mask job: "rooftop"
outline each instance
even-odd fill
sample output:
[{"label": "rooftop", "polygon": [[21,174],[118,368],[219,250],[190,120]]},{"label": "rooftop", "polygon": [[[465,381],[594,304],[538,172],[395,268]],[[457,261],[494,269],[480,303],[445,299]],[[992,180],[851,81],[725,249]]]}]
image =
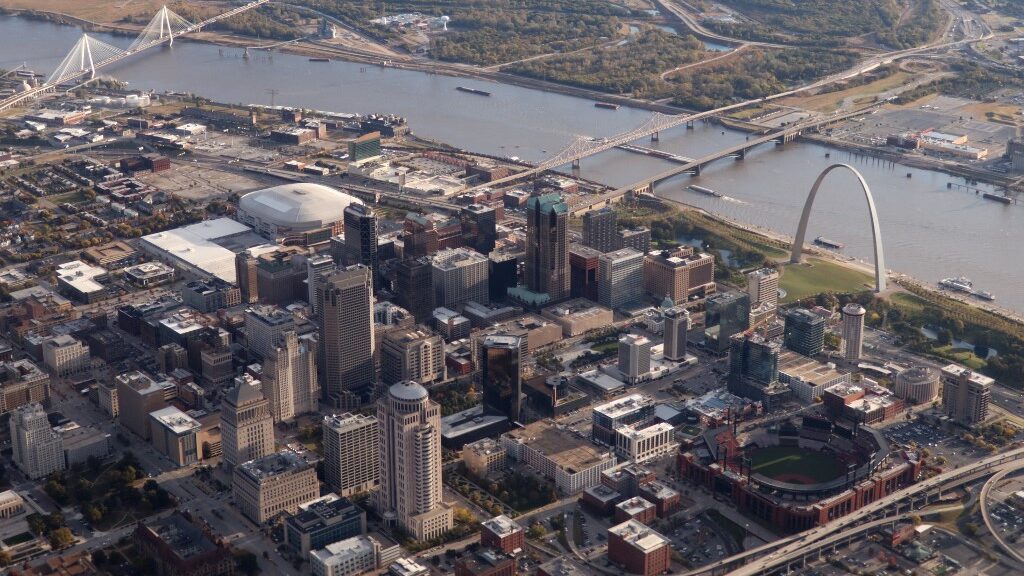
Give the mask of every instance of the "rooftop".
[{"label": "rooftop", "polygon": [[778,371],[785,374],[789,379],[797,379],[803,382],[819,385],[829,384],[846,375],[838,370],[834,364],[825,364],[813,359],[788,350],[784,350],[779,354]]},{"label": "rooftop", "polygon": [[602,414],[611,419],[616,419],[643,409],[652,406],[654,402],[652,399],[641,394],[633,394],[619,398],[593,408],[593,412]]},{"label": "rooftop", "polygon": [[74,260],[58,266],[55,272],[59,281],[64,282],[79,292],[86,293],[96,292],[104,289],[104,286],[97,281],[97,279],[106,275],[108,271],[99,267],[95,267],[78,260]]},{"label": "rooftop", "polygon": [[641,523],[634,520],[629,520],[618,525],[612,527],[608,529],[608,533],[617,535],[636,548],[645,553],[652,552],[664,546],[668,545],[669,541],[663,536],[657,532]]},{"label": "rooftop", "polygon": [[181,435],[198,431],[202,427],[199,422],[177,408],[173,406],[170,406],[150,413],[150,417],[168,429],[176,435]]},{"label": "rooftop", "polygon": [[216,548],[215,544],[208,539],[198,527],[189,522],[177,512],[169,516],[144,524],[143,528],[161,540],[181,559],[187,559],[201,554]]},{"label": "rooftop", "polygon": [[557,466],[572,475],[614,458],[606,449],[595,445],[589,439],[551,421],[538,421],[519,429],[508,432],[507,436],[519,441],[551,460]]},{"label": "rooftop", "polygon": [[633,497],[616,505],[615,506],[631,516],[644,512],[646,510],[654,508],[654,504],[640,497]]},{"label": "rooftop", "polygon": [[483,522],[482,525],[495,534],[499,536],[506,536],[512,534],[517,531],[522,531],[522,527],[510,518],[504,515],[499,515]]},{"label": "rooftop", "polygon": [[985,376],[970,369],[956,364],[950,364],[942,368],[942,373],[947,376],[958,378],[966,378],[971,382],[975,383],[982,386],[989,386],[996,382],[992,378]]},{"label": "rooftop", "polygon": [[330,187],[311,183],[290,183],[248,193],[239,199],[239,210],[267,222],[280,226],[295,226],[312,225],[318,227],[324,224],[343,220],[344,209],[351,204],[362,204],[362,201],[343,192]]},{"label": "rooftop", "polygon": [[237,468],[237,472],[244,474],[254,481],[260,483],[265,479],[279,475],[303,470],[309,468],[309,464],[299,455],[290,451],[282,451],[243,463]]},{"label": "rooftop", "polygon": [[229,282],[236,282],[234,263],[235,252],[214,242],[225,238],[250,232],[250,228],[229,218],[223,217],[148,235],[141,238],[142,245],[169,255]]}]

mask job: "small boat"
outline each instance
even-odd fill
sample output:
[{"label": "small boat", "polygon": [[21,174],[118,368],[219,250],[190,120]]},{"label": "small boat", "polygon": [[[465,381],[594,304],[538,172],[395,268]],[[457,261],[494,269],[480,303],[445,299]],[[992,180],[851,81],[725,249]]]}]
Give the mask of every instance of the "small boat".
[{"label": "small boat", "polygon": [[962,276],[952,278],[946,278],[939,281],[939,285],[942,287],[957,291],[968,293],[974,293],[973,283],[969,278]]},{"label": "small boat", "polygon": [[331,62],[330,58],[316,57],[312,57],[308,59],[311,62]]},{"label": "small boat", "polygon": [[692,190],[703,194],[720,198],[724,195],[711,189],[696,185],[689,185],[688,188]]},{"label": "small boat", "polygon": [[618,104],[606,102],[595,102],[595,107],[600,108],[613,110],[617,110],[620,106]]},{"label": "small boat", "polygon": [[462,86],[457,86],[456,90],[464,92],[478,95],[483,96],[491,96],[491,93],[486,91],[468,87]]},{"label": "small boat", "polygon": [[989,193],[982,193],[983,198],[996,201],[1004,204],[1008,204],[1012,203],[1012,198],[1004,195],[1000,195]]},{"label": "small boat", "polygon": [[988,301],[995,301],[995,296],[991,292],[985,291],[977,291],[974,295],[980,299]]},{"label": "small boat", "polygon": [[846,248],[844,244],[840,242],[834,241],[822,236],[817,236],[814,241],[814,244],[828,248],[839,250]]}]

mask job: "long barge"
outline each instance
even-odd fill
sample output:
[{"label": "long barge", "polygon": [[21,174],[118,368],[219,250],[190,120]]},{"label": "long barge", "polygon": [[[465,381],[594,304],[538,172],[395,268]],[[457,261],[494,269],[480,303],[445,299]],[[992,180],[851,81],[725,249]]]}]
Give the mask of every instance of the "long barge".
[{"label": "long barge", "polygon": [[487,96],[487,97],[491,96],[491,92],[463,86],[457,86],[456,90],[463,92],[474,94],[482,96]]}]

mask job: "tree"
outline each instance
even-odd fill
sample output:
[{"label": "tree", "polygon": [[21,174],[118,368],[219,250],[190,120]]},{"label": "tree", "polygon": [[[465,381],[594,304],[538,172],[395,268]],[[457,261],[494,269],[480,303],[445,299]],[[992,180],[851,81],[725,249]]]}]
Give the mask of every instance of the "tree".
[{"label": "tree", "polygon": [[250,552],[243,550],[235,552],[236,569],[247,576],[254,576],[261,572],[257,556]]},{"label": "tree", "polygon": [[951,330],[946,327],[938,332],[937,339],[938,343],[942,345],[948,345],[952,343],[953,338],[953,334]]},{"label": "tree", "polygon": [[75,537],[68,528],[62,527],[51,531],[49,538],[52,547],[59,550],[69,546],[75,541]]},{"label": "tree", "polygon": [[37,513],[28,515],[27,520],[30,530],[37,535],[42,535],[46,530],[46,521],[43,516]]},{"label": "tree", "polygon": [[544,537],[547,533],[547,532],[543,525],[538,522],[533,522],[530,526],[527,532],[527,537],[534,539],[538,539]]},{"label": "tree", "polygon": [[10,553],[3,549],[0,553],[0,566],[6,566],[10,564],[12,560]]}]

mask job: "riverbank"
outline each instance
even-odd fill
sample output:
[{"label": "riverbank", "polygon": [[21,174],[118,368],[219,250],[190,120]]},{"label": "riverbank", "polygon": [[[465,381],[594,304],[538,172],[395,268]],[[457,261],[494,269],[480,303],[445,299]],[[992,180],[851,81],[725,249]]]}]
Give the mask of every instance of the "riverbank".
[{"label": "riverbank", "polygon": [[[969,306],[983,312],[995,315],[1024,329],[1024,316],[1018,312],[976,300],[964,295],[951,293],[940,289],[936,286],[902,273],[886,270],[890,283],[883,296],[890,296],[895,293],[903,292],[919,295],[924,292],[937,305],[941,306],[944,301]],[[666,202],[682,210],[695,212],[708,219],[735,230],[758,237],[762,243],[773,247],[784,252],[787,256],[774,258],[777,263],[788,265],[788,254],[792,249],[794,238],[759,226],[741,223],[710,212],[700,207],[670,198],[659,196],[659,200]],[[840,255],[831,251],[821,249],[813,245],[804,246],[803,254],[805,258],[816,258],[874,278],[874,264]]]}]

